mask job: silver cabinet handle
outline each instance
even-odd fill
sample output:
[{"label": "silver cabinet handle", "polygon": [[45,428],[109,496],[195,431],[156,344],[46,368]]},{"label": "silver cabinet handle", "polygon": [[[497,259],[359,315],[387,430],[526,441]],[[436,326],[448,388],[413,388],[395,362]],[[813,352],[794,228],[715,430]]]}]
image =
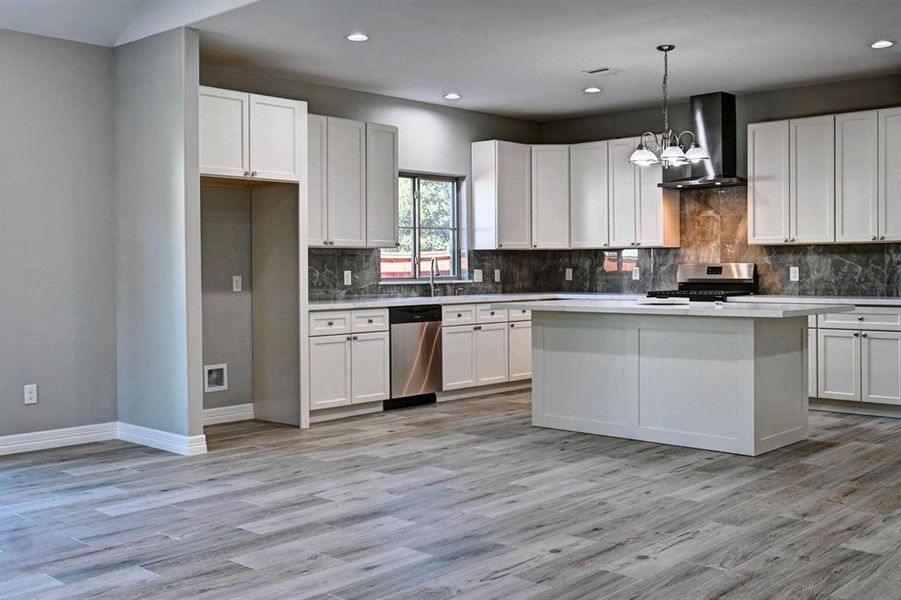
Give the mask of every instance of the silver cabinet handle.
[{"label": "silver cabinet handle", "polygon": [[864,320],[864,316],[862,315],[858,315],[857,318],[858,321],[862,321]]}]

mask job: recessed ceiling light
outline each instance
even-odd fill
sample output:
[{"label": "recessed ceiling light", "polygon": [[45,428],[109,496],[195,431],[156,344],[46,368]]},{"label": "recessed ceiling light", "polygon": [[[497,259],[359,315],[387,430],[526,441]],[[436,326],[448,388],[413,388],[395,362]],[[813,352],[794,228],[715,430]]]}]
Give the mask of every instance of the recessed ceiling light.
[{"label": "recessed ceiling light", "polygon": [[880,49],[889,48],[897,43],[894,41],[882,39],[883,40],[878,40],[871,43],[870,47],[874,49]]},{"label": "recessed ceiling light", "polygon": [[462,98],[462,96],[458,93],[454,92],[445,93],[443,97],[447,100],[458,100]]},{"label": "recessed ceiling light", "polygon": [[360,32],[356,32],[347,34],[346,39],[353,42],[363,42],[369,40],[368,36],[364,33]]},{"label": "recessed ceiling light", "polygon": [[586,93],[590,94],[599,93],[602,91],[600,87],[590,86],[592,87],[587,87],[583,89],[583,92]]}]

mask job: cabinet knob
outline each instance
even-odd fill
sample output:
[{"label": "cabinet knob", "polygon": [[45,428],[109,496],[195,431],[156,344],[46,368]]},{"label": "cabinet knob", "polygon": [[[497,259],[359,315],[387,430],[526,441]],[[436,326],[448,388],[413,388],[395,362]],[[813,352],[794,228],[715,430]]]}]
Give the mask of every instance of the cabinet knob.
[{"label": "cabinet knob", "polygon": [[351,341],[352,337],[351,339],[351,336],[347,336],[346,339],[346,341]]},{"label": "cabinet knob", "polygon": [[538,244],[533,244],[533,248],[538,248]]},{"label": "cabinet knob", "polygon": [[244,174],[244,176],[249,176],[251,175],[250,171],[245,171]]},{"label": "cabinet knob", "polygon": [[334,245],[336,243],[332,240],[330,241],[329,242],[330,245]]},{"label": "cabinet knob", "polygon": [[493,311],[490,311],[490,315],[493,316],[495,315],[495,311],[491,310]]},{"label": "cabinet knob", "polygon": [[788,238],[784,238],[783,243],[788,243],[789,241],[789,239]]},{"label": "cabinet knob", "polygon": [[498,248],[504,247],[503,246],[503,244],[501,243],[499,243],[497,244]]},{"label": "cabinet knob", "polygon": [[881,240],[885,240],[885,236],[883,235],[878,238]]},{"label": "cabinet knob", "polygon": [[257,176],[257,171],[253,171],[249,174],[254,177]]},{"label": "cabinet knob", "polygon": [[353,341],[354,340],[358,340],[358,336],[352,336]]},{"label": "cabinet knob", "polygon": [[328,321],[327,324],[329,326],[333,326],[334,324],[334,322],[332,321]]},{"label": "cabinet knob", "polygon": [[795,238],[790,238],[789,242],[790,241],[791,242],[795,242]]},{"label": "cabinet knob", "polygon": [[858,337],[860,334],[860,332],[854,332],[853,335],[854,337]]},{"label": "cabinet knob", "polygon": [[602,243],[603,247],[607,247],[610,245],[607,243],[603,243],[603,245]]},{"label": "cabinet knob", "polygon": [[461,313],[457,313],[457,318],[461,318],[462,316],[462,314]]},{"label": "cabinet knob", "polygon": [[877,236],[872,236],[871,239],[873,241],[877,240]]},{"label": "cabinet knob", "polygon": [[867,333],[862,331],[861,336],[865,338],[867,337]]},{"label": "cabinet knob", "polygon": [[372,320],[371,318],[367,320],[369,324],[372,324],[373,322],[373,318]]},{"label": "cabinet knob", "polygon": [[862,321],[864,320],[864,316],[862,315],[858,315],[857,318],[858,321]]},{"label": "cabinet knob", "polygon": [[474,326],[474,330],[481,330],[481,326]]},{"label": "cabinet knob", "polygon": [[400,243],[398,242],[396,242],[395,245],[395,247],[400,247]]},{"label": "cabinet knob", "polygon": [[515,324],[514,323],[510,323],[510,328],[514,328],[515,326]]}]

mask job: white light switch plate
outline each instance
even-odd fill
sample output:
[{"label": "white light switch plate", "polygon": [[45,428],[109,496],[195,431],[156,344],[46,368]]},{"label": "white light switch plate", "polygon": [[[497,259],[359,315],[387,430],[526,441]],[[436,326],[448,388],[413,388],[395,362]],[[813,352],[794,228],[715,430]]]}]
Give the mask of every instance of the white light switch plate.
[{"label": "white light switch plate", "polygon": [[479,283],[483,281],[483,273],[481,269],[475,269],[473,272],[473,281],[477,283]]},{"label": "white light switch plate", "polygon": [[789,266],[789,276],[791,282],[798,282],[800,278],[799,267],[795,266]]},{"label": "white light switch plate", "polygon": [[632,280],[640,280],[640,268],[636,266],[636,267],[633,268],[632,273]]},{"label": "white light switch plate", "polygon": [[232,276],[232,292],[242,292],[242,276],[238,275]]},{"label": "white light switch plate", "polygon": [[38,395],[37,384],[28,384],[24,386],[24,405],[30,405],[37,404],[38,400]]},{"label": "white light switch plate", "polygon": [[573,279],[573,269],[571,268],[566,268],[565,271],[565,280],[568,281],[572,281]]},{"label": "white light switch plate", "polygon": [[500,269],[495,269],[494,272],[494,282],[499,283],[500,283],[501,279],[501,273]]},{"label": "white light switch plate", "polygon": [[344,285],[349,287],[352,283],[352,272],[349,270],[345,270],[343,273]]}]

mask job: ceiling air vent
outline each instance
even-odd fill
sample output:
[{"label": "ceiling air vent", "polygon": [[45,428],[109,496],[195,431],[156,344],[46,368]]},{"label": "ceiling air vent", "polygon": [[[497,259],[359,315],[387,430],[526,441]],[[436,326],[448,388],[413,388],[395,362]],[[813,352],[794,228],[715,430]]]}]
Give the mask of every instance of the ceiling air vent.
[{"label": "ceiling air vent", "polygon": [[605,73],[610,71],[610,67],[598,67],[600,68],[587,69],[582,71],[583,73],[592,74],[596,74]]}]

